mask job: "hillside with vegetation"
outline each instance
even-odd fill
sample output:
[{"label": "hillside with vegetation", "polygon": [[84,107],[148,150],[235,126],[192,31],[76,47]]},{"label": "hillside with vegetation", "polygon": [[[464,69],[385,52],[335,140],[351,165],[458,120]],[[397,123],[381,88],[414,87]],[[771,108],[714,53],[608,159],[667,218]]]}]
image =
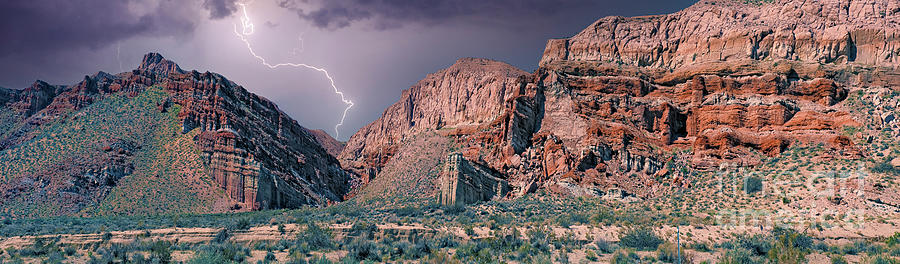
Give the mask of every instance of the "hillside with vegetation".
[{"label": "hillside with vegetation", "polygon": [[52,85],[39,81],[23,90],[0,89],[0,120],[0,214],[2,218],[26,218],[66,216],[147,215],[221,212],[313,206],[341,201],[348,190],[348,179],[336,160],[319,142],[327,142],[333,151],[340,150],[340,144],[326,134],[304,128],[281,111],[271,102],[250,92],[218,74],[183,71],[174,63],[155,53],[149,53],[136,70],[114,75],[102,72],[88,76],[75,85]]}]

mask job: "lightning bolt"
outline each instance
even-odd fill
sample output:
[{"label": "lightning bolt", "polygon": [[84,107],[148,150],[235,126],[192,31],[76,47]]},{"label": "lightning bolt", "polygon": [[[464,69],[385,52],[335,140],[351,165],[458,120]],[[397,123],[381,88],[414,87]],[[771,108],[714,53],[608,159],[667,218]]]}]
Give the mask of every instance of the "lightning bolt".
[{"label": "lightning bolt", "polygon": [[[241,25],[241,30],[239,31],[236,23],[234,26],[234,33],[240,40],[244,42],[250,54],[256,58],[260,63],[269,68],[274,69],[280,67],[286,67],[305,68],[317,71],[323,73],[328,80],[335,93],[340,96],[342,102],[347,106],[343,112],[340,121],[335,126],[335,136],[337,139],[340,135],[339,129],[343,124],[349,110],[353,107],[354,103],[350,100],[346,98],[344,93],[337,88],[334,80],[327,70],[323,68],[317,67],[303,63],[283,63],[271,64],[264,58],[258,55],[254,50],[247,37],[248,36],[254,34],[254,26],[248,14],[246,7],[248,3],[238,3],[242,10]],[[299,37],[302,45],[302,35]]]}]

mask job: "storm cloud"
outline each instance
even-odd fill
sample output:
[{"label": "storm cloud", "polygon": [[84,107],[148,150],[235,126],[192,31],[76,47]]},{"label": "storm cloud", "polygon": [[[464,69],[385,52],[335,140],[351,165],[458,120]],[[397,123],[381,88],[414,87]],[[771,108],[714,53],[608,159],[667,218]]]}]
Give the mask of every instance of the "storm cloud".
[{"label": "storm cloud", "polygon": [[231,15],[237,11],[237,0],[204,0],[202,7],[209,11],[211,19],[219,19],[227,17]]},{"label": "storm cloud", "polygon": [[306,20],[316,27],[328,29],[338,29],[350,26],[358,22],[365,22],[380,30],[397,28],[410,23],[432,25],[460,21],[469,21],[479,23],[505,22],[511,19],[520,21],[524,18],[531,23],[541,23],[566,11],[582,8],[595,8],[617,4],[611,1],[583,0],[484,0],[480,1],[436,0],[427,1],[415,0],[279,0],[279,6],[295,12],[301,19]]},{"label": "storm cloud", "polygon": [[197,23],[182,5],[182,1],[161,0],[157,1],[117,1],[95,0],[58,1],[48,0],[13,0],[0,2],[0,32],[4,39],[0,44],[0,57],[12,54],[52,53],[59,50],[88,49],[96,49],[105,47],[120,40],[138,36],[162,37],[181,36],[191,34]]}]

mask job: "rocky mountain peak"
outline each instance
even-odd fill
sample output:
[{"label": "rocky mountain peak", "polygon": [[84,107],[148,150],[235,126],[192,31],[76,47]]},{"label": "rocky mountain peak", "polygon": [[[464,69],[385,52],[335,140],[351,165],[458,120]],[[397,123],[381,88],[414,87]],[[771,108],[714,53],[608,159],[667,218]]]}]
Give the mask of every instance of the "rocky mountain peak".
[{"label": "rocky mountain peak", "polygon": [[510,77],[517,77],[528,73],[506,63],[494,60],[481,58],[474,58],[468,57],[459,59],[452,65],[445,70],[448,71],[454,71],[477,72],[481,73],[490,72],[495,74],[500,73]]},{"label": "rocky mountain peak", "polygon": [[143,57],[142,61],[138,68],[138,70],[153,72],[159,74],[163,75],[167,75],[173,73],[184,73],[184,71],[175,63],[171,61],[164,58],[161,54],[152,52],[147,54]]},{"label": "rocky mountain peak", "polygon": [[40,80],[35,80],[35,82],[30,86],[25,89],[25,91],[33,90],[34,91],[40,90],[44,90],[51,86],[51,85],[44,81]]}]

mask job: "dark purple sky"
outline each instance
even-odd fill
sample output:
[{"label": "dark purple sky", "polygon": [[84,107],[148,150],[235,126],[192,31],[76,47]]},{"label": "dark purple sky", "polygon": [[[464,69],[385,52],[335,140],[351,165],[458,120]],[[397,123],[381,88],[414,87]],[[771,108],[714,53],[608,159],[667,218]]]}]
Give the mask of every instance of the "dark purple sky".
[{"label": "dark purple sky", "polygon": [[260,64],[234,32],[234,26],[241,27],[241,7],[236,3],[244,3],[255,32],[247,38],[258,54],[272,63],[303,63],[327,69],[338,87],[355,103],[340,131],[339,139],[344,140],[361,127],[379,117],[384,109],[398,99],[401,92],[429,73],[448,66],[461,57],[481,57],[503,61],[528,71],[535,70],[547,39],[572,36],[602,16],[630,16],[671,13],[691,5],[695,0],[318,0],[114,0],[0,0],[0,87],[24,88],[38,78],[56,84],[70,84],[100,70],[115,73],[135,69],[144,53],[155,51],[180,64],[183,69],[218,72],[256,93],[268,98],[306,127],[324,129],[335,136],[334,125],[339,121],[344,105],[320,72],[302,68],[279,68],[272,70]]}]

